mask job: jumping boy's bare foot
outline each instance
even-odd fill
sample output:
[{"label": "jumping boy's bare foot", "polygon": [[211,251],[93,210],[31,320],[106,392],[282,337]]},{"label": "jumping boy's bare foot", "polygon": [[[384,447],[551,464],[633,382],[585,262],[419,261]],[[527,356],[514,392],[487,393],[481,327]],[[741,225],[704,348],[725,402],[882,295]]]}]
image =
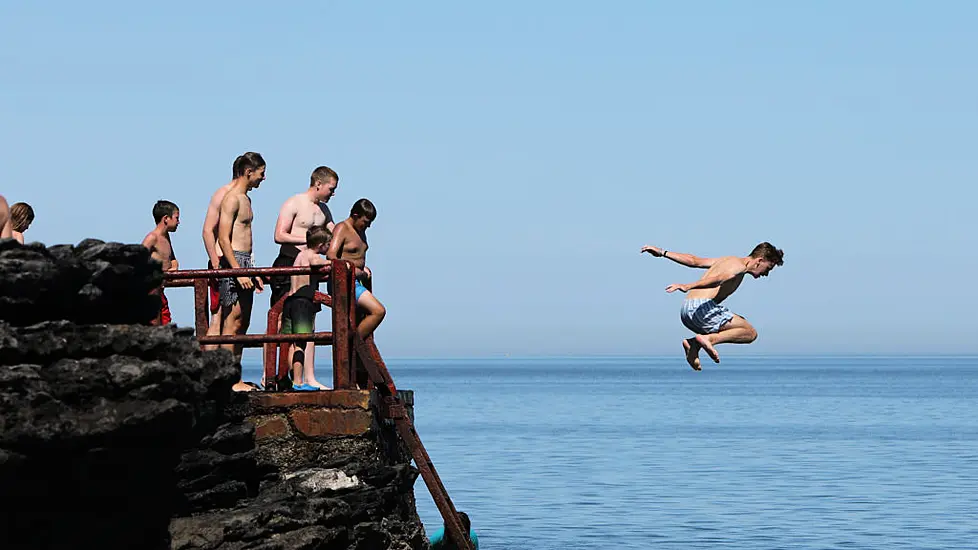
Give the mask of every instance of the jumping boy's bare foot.
[{"label": "jumping boy's bare foot", "polygon": [[250,385],[242,381],[239,381],[232,386],[232,390],[236,392],[247,392],[254,391],[257,389],[252,385]]},{"label": "jumping boy's bare foot", "polygon": [[694,370],[700,371],[701,369],[698,354],[701,347],[694,337],[689,339],[684,339],[682,343],[684,349],[687,362]]},{"label": "jumping boy's bare foot", "polygon": [[694,338],[706,352],[715,363],[720,363],[720,360],[718,354],[711,343],[706,335],[698,335]]}]

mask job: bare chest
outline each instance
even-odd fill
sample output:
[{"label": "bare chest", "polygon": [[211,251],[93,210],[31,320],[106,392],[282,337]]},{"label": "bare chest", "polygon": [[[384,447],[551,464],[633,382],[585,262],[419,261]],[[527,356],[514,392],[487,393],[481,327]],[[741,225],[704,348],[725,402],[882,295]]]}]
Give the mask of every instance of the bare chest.
[{"label": "bare chest", "polygon": [[307,202],[298,209],[293,225],[293,231],[300,228],[303,232],[311,227],[324,225],[326,221],[326,217],[322,210],[317,205]]},{"label": "bare chest", "polygon": [[246,198],[240,200],[240,205],[237,217],[236,218],[234,223],[245,226],[251,226],[254,216],[254,215],[250,200]]}]

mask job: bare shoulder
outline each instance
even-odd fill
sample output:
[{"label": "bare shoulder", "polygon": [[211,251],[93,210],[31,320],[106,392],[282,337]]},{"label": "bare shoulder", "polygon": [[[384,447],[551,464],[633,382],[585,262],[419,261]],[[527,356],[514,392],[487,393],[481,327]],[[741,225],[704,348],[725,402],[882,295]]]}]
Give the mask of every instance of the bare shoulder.
[{"label": "bare shoulder", "polygon": [[149,232],[144,238],[141,244],[145,247],[151,249],[155,248],[156,244],[157,236],[155,232]]},{"label": "bare shoulder", "polygon": [[294,195],[287,198],[282,205],[281,211],[293,211],[297,209],[301,195]]},{"label": "bare shoulder", "polygon": [[718,261],[713,265],[727,272],[741,272],[745,270],[744,264],[738,256],[725,256],[718,259]]},{"label": "bare shoulder", "polygon": [[305,266],[310,265],[311,258],[309,254],[310,251],[307,249],[302,249],[297,256],[295,261],[294,266]]},{"label": "bare shoulder", "polygon": [[211,198],[210,205],[216,207],[220,207],[230,188],[230,185],[224,185],[214,192]]},{"label": "bare shoulder", "polygon": [[242,195],[241,193],[231,192],[227,192],[223,197],[220,203],[220,207],[222,210],[227,209],[232,209],[236,210],[240,205],[240,199]]},{"label": "bare shoulder", "polygon": [[310,265],[322,265],[326,264],[329,260],[325,257],[317,253],[313,252],[311,256],[309,261]]},{"label": "bare shoulder", "polygon": [[334,224],[333,233],[332,239],[334,239],[338,236],[345,236],[352,228],[348,220],[344,220]]}]

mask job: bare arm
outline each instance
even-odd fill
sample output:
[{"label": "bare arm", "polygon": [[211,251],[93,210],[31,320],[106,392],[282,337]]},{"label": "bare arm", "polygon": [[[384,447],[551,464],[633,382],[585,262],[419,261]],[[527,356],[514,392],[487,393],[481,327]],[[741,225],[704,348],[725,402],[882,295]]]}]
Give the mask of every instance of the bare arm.
[{"label": "bare arm", "polygon": [[222,203],[216,203],[216,197],[212,197],[211,203],[209,203],[202,230],[202,236],[204,243],[206,252],[213,268],[217,269],[219,265],[217,242],[218,222],[220,215]]},{"label": "bare arm", "polygon": [[167,236],[168,241],[170,246],[170,255],[171,259],[170,264],[169,271],[174,271],[179,269],[179,263],[176,257],[175,252],[172,245],[172,240]]},{"label": "bare arm", "polygon": [[737,261],[731,261],[720,269],[714,273],[703,277],[699,280],[693,283],[685,284],[671,284],[665,290],[670,293],[676,290],[684,292],[695,289],[716,287],[746,272],[746,267],[741,263]]},{"label": "bare arm", "polygon": [[340,256],[346,236],[346,225],[338,225],[331,238],[329,247],[326,255],[328,259],[340,259]]},{"label": "bare arm", "polygon": [[298,237],[290,234],[297,212],[293,199],[289,199],[281,207],[274,231],[274,242],[278,244],[285,244],[302,245],[306,242],[304,236]]},{"label": "bare arm", "polygon": [[240,268],[240,265],[234,256],[231,241],[231,232],[235,221],[240,209],[240,203],[237,196],[229,193],[221,203],[217,235],[217,241],[225,259],[232,268]]},{"label": "bare arm", "polygon": [[689,254],[671,251],[667,251],[655,246],[644,246],[640,252],[649,252],[655,257],[664,257],[686,267],[699,268],[708,268],[713,266],[716,262],[718,258],[704,258]]},{"label": "bare arm", "polygon": [[148,249],[151,253],[155,250],[156,242],[157,237],[155,233],[151,232],[145,237],[141,244],[144,247]]}]

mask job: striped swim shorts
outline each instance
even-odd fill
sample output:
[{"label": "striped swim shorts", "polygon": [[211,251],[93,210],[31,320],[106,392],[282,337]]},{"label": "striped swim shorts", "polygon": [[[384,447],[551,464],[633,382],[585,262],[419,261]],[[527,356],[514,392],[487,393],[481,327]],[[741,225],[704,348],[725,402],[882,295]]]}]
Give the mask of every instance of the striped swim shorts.
[{"label": "striped swim shorts", "polygon": [[734,315],[730,310],[711,299],[685,299],[682,305],[680,318],[683,324],[692,331],[698,334],[708,334],[718,332],[723,325],[733,319]]}]

